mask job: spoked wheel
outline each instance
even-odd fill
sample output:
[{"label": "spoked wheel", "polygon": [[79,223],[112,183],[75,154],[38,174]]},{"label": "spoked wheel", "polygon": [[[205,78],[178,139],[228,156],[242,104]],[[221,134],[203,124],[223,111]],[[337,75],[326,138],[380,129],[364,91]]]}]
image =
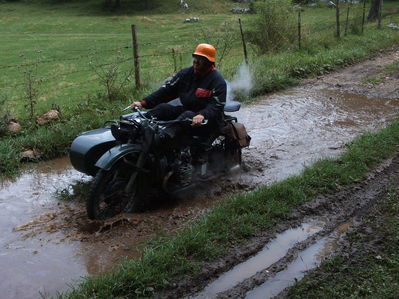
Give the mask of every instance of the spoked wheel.
[{"label": "spoked wheel", "polygon": [[[118,162],[109,170],[100,169],[91,186],[88,199],[86,203],[87,214],[90,219],[104,219],[112,217],[120,213],[127,212],[133,212],[139,200],[138,191],[138,182],[140,175],[137,171],[132,171],[132,167],[122,159],[122,160]],[[128,191],[126,189],[127,185],[131,177],[134,177],[134,179]]]}]

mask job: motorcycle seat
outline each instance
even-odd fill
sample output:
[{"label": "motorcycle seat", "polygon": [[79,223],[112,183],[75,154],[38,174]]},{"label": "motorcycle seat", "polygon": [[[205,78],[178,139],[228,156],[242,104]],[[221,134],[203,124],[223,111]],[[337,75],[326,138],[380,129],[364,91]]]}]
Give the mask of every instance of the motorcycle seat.
[{"label": "motorcycle seat", "polygon": [[239,111],[240,107],[241,107],[241,103],[236,101],[227,101],[224,107],[224,111],[227,112],[234,112]]}]

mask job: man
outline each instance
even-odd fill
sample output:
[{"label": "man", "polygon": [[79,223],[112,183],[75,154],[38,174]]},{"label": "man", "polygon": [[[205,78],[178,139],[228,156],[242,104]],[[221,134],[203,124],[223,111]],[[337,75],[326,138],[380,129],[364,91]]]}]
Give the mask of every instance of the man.
[{"label": "man", "polygon": [[[196,48],[193,54],[193,65],[177,73],[173,78],[169,80],[160,88],[140,101],[133,102],[132,107],[152,109],[146,115],[162,120],[166,120],[192,118],[192,127],[206,134],[218,129],[223,123],[223,111],[226,99],[226,82],[215,67],[216,53],[216,49],[212,45],[206,44],[199,44]],[[179,98],[183,106],[176,106],[166,103],[175,98]],[[199,128],[205,119],[208,120],[208,124],[203,128]],[[175,135],[176,129],[174,132],[168,131],[171,136]]]}]

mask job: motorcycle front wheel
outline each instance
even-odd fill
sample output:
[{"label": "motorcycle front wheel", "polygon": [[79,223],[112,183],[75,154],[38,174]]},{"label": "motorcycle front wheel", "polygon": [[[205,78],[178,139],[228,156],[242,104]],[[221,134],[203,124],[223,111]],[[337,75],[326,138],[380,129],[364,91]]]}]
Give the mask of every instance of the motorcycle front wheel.
[{"label": "motorcycle front wheel", "polygon": [[[139,200],[138,191],[138,181],[140,178],[140,173],[132,169],[131,165],[123,159],[114,164],[108,171],[103,169],[99,170],[91,186],[86,204],[87,214],[90,219],[98,219],[100,220],[110,218],[118,214],[126,212],[133,212]],[[136,176],[129,190],[125,190],[129,181],[132,176]]]}]

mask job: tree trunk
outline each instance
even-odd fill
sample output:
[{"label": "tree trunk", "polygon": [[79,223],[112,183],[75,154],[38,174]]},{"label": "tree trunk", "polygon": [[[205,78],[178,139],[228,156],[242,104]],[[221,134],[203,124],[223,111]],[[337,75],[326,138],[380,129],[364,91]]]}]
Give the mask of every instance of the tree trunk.
[{"label": "tree trunk", "polygon": [[383,0],[372,0],[369,12],[367,19],[369,21],[374,21],[378,19],[380,7],[381,7],[380,2]]}]

